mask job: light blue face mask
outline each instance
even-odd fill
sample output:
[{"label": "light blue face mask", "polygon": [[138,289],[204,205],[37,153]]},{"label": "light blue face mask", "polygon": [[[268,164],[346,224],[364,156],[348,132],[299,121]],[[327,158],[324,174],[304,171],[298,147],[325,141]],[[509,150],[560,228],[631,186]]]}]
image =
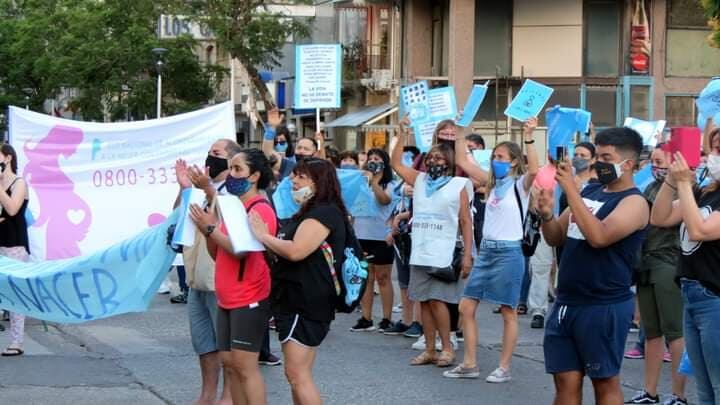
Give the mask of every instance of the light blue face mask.
[{"label": "light blue face mask", "polygon": [[280,153],[284,153],[287,151],[288,147],[288,146],[287,142],[280,142],[275,145],[275,150]]},{"label": "light blue face mask", "polygon": [[496,160],[492,160],[492,166],[493,174],[496,179],[502,179],[506,177],[509,173],[511,168],[511,163],[509,162],[500,161]]}]

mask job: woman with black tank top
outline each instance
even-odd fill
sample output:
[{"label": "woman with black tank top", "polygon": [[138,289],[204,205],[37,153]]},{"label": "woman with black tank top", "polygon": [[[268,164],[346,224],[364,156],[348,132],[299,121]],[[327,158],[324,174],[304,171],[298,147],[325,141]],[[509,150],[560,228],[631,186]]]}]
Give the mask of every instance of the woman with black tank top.
[{"label": "woman with black tank top", "polygon": [[[15,150],[8,144],[3,144],[0,148],[0,205],[2,209],[0,213],[0,256],[4,256],[21,261],[27,261],[29,256],[29,248],[27,228],[25,213],[28,203],[28,192],[27,183],[21,178],[17,176],[17,156]],[[11,313],[10,321],[11,331],[11,344],[2,352],[2,356],[18,356],[24,353],[23,348],[24,326],[25,316],[21,314]]]},{"label": "woman with black tank top", "polygon": [[[694,186],[695,175],[681,154],[676,153],[667,178],[658,193],[651,214],[651,224],[660,227],[670,227],[680,224],[681,252],[677,276],[680,283],[684,307],[684,334],[687,352],[694,371],[699,404],[720,404],[720,319],[720,128],[710,132],[706,175],[710,177],[711,183],[702,189]],[[678,193],[679,199],[673,201],[673,191]]]}]

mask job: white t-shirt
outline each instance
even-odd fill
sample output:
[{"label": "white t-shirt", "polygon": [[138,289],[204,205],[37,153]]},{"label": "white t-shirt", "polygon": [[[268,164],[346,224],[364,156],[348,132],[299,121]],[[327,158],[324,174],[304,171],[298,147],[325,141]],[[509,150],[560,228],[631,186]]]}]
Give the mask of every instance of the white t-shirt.
[{"label": "white t-shirt", "polygon": [[[492,190],[487,200],[483,228],[483,238],[487,240],[514,241],[522,240],[524,230],[522,224],[515,191],[512,187],[506,193],[503,199],[499,199],[495,194],[495,189]],[[525,192],[524,181],[524,175],[517,179],[514,185],[517,189],[523,206],[523,217],[526,216],[529,202],[529,193]]]}]

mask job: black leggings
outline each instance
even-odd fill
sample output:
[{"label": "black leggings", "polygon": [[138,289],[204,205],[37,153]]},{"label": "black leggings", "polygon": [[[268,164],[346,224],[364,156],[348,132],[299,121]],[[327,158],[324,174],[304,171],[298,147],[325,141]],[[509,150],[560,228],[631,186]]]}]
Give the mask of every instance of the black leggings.
[{"label": "black leggings", "polygon": [[459,304],[446,303],[449,312],[450,318],[450,328],[451,332],[457,332],[459,329]]}]

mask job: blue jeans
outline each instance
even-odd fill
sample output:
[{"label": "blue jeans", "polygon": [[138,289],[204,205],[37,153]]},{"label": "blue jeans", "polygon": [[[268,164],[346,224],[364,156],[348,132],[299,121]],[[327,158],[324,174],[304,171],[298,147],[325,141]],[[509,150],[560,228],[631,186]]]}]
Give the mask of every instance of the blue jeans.
[{"label": "blue jeans", "polygon": [[684,303],[684,330],[686,347],[694,372],[698,394],[698,399],[701,404],[720,404],[720,298],[694,280],[682,279],[682,295]]}]

